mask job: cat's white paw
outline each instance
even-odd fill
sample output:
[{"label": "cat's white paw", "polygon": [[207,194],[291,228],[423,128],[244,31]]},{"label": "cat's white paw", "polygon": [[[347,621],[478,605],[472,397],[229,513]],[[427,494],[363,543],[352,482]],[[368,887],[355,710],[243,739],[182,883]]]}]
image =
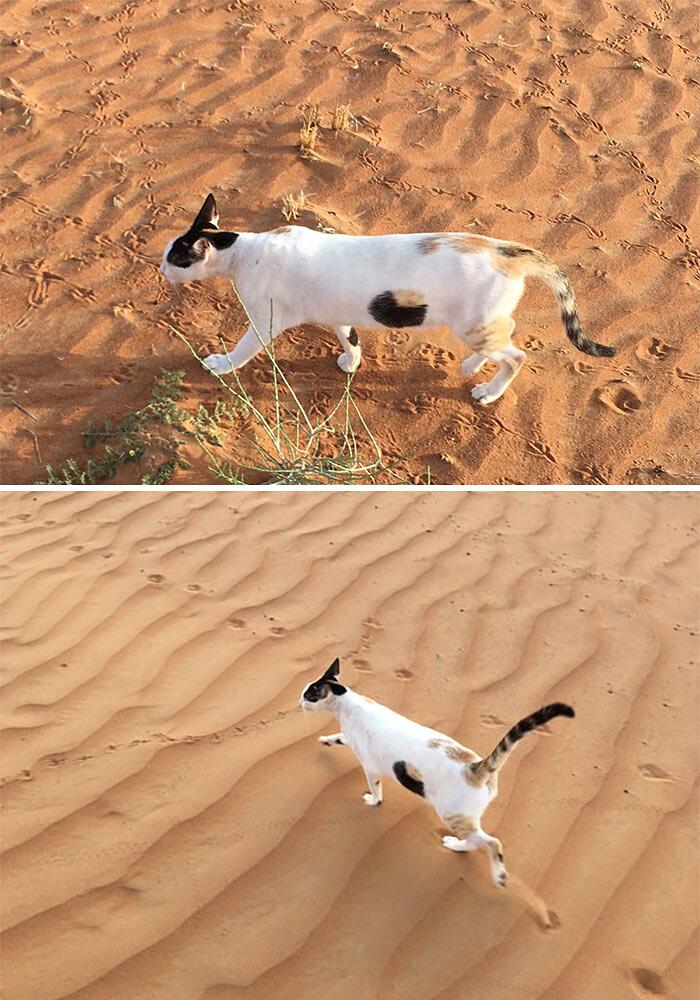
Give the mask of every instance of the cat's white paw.
[{"label": "cat's white paw", "polygon": [[337,363],[342,371],[348,374],[353,373],[360,366],[361,356],[355,356],[349,352],[345,352],[337,358]]},{"label": "cat's white paw", "polygon": [[343,741],[338,736],[334,735],[325,735],[318,738],[320,743],[324,745],[330,746],[339,745],[343,745]]},{"label": "cat's white paw", "polygon": [[363,793],[363,801],[369,806],[376,806],[381,805],[382,799],[375,796],[371,793]]},{"label": "cat's white paw", "polygon": [[454,836],[447,835],[442,837],[442,842],[445,847],[456,852],[466,852],[472,849],[470,845],[466,844],[464,840]]},{"label": "cat's white paw", "polygon": [[502,393],[497,387],[495,390],[490,382],[475,385],[470,392],[473,398],[483,404],[488,404],[497,400]]},{"label": "cat's white paw", "polygon": [[203,366],[215,375],[222,375],[231,372],[233,368],[227,356],[219,354],[213,354],[202,360]]}]

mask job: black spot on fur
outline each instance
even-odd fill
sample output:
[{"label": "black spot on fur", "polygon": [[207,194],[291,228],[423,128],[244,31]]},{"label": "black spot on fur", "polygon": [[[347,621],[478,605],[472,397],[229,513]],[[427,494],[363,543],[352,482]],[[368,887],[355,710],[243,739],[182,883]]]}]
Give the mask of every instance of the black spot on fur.
[{"label": "black spot on fur", "polygon": [[214,233],[210,232],[200,234],[209,241],[216,249],[220,250],[227,249],[234,244],[237,239],[239,234],[232,232],[225,232],[219,231]]},{"label": "black spot on fur", "polygon": [[187,235],[177,238],[174,242],[167,255],[167,262],[172,265],[181,268],[186,268],[202,259],[202,253],[197,253],[194,249],[194,242]]},{"label": "black spot on fur", "polygon": [[427,303],[413,306],[402,306],[397,303],[393,292],[387,291],[378,295],[370,301],[368,308],[371,315],[379,324],[392,328],[398,328],[416,326],[420,326],[424,321],[427,310]]},{"label": "black spot on fur", "polygon": [[398,761],[393,764],[393,771],[399,783],[412,792],[422,797],[425,797],[424,783],[408,774],[406,767],[406,762],[402,761]]},{"label": "black spot on fur", "polygon": [[357,332],[353,326],[350,331],[347,338],[349,343],[353,346],[357,346],[359,342],[359,338]]}]

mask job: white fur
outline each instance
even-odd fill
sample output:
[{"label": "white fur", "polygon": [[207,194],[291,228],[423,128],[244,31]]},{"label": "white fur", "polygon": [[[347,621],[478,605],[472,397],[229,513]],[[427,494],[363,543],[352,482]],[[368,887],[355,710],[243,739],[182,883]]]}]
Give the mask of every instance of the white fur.
[{"label": "white fur", "polygon": [[[324,233],[296,226],[261,233],[241,233],[231,247],[221,251],[207,244],[202,260],[185,268],[175,267],[166,261],[172,242],[167,245],[160,272],[173,284],[220,275],[232,279],[252,324],[231,352],[208,356],[203,363],[209,370],[220,375],[242,367],[283,330],[304,323],[332,326],[344,350],[337,362],[344,372],[353,372],[361,361],[361,348],[347,342],[350,327],[371,328],[379,325],[368,310],[369,302],[386,291],[410,291],[418,294],[428,309],[419,329],[448,326],[466,346],[478,346],[483,340],[479,333],[495,321],[508,321],[524,291],[524,278],[507,276],[492,265],[490,252],[504,241],[493,240],[483,251],[462,252],[445,240],[432,253],[420,252],[421,243],[436,234],[357,236]],[[466,375],[477,371],[488,360],[499,362],[499,371],[491,381],[475,387],[471,395],[484,404],[498,399],[522,366],[525,355],[507,339],[496,348],[469,358],[461,368]]]},{"label": "white fur", "polygon": [[[310,702],[305,699],[306,689],[299,702],[303,709],[329,711],[339,719],[341,732],[320,738],[320,742],[329,745],[342,744],[350,747],[363,767],[369,790],[363,797],[367,805],[376,806],[382,802],[382,777],[396,778],[393,769],[396,761],[404,761],[419,773],[424,786],[425,798],[444,823],[461,816],[474,821],[475,829],[466,837],[443,836],[443,845],[454,851],[461,852],[482,848],[489,853],[493,882],[500,887],[506,883],[506,871],[502,858],[500,841],[482,831],[479,819],[496,794],[495,785],[474,785],[465,780],[465,764],[449,757],[445,752],[445,741],[457,749],[465,749],[455,741],[439,732],[419,724],[382,705],[364,697],[348,688],[339,696],[331,693],[320,701]],[[441,746],[430,747],[429,740],[441,740]]]}]

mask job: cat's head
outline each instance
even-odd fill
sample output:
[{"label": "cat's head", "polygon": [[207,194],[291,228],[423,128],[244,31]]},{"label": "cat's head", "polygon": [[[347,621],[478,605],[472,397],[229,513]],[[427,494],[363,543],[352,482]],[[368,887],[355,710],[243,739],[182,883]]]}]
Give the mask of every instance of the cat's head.
[{"label": "cat's head", "polygon": [[340,668],[339,660],[337,657],[320,678],[311,683],[304,689],[300,701],[301,707],[306,710],[328,710],[333,703],[335,698],[346,693],[347,688],[337,681]]},{"label": "cat's head", "polygon": [[169,242],[164,251],[160,271],[171,284],[179,284],[195,280],[201,280],[223,272],[220,253],[232,246],[238,238],[238,233],[220,231],[218,227],[219,215],[214,197],[210,192],[190,228],[182,235]]}]

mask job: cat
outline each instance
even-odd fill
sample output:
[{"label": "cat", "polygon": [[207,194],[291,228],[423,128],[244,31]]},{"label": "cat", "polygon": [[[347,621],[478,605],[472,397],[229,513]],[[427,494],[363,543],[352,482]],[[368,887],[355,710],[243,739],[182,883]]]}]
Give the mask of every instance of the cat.
[{"label": "cat", "polygon": [[219,275],[232,279],[252,324],[231,352],[207,356],[202,364],[217,376],[239,369],[284,330],[305,322],[332,326],[344,352],[336,359],[342,371],[352,374],[361,362],[361,347],[356,327],[422,328],[447,325],[472,353],[462,362],[461,371],[466,377],[478,372],[488,360],[498,362],[500,368],[493,378],[472,388],[471,395],[483,405],[497,400],[522,368],[526,354],[510,342],[515,325],[512,315],[523,293],[526,277],[535,276],[548,284],[557,297],[566,334],[577,349],[592,356],[613,357],[615,349],[590,341],[582,331],[571,286],[565,274],[540,252],[518,244],[467,233],[354,236],[323,233],[299,226],[285,226],[263,233],[238,233],[219,230],[216,200],[209,193],[189,230],[166,245],[160,271],[172,285]]},{"label": "cat", "polygon": [[379,806],[382,801],[382,777],[392,776],[408,790],[426,799],[453,835],[442,836],[443,845],[456,853],[483,849],[488,855],[494,885],[506,886],[507,876],[501,842],[481,829],[481,815],[497,794],[498,772],[517,742],[529,732],[557,716],[575,717],[574,708],[562,703],[550,704],[522,719],[506,733],[489,755],[481,758],[477,753],[438,731],[425,727],[358,693],[338,681],[340,663],[337,657],[329,668],[315,681],[305,687],[300,700],[302,709],[327,711],[338,717],[342,732],[319,737],[321,744],[350,746],[362,765],[369,789],[362,797],[368,806]]}]

